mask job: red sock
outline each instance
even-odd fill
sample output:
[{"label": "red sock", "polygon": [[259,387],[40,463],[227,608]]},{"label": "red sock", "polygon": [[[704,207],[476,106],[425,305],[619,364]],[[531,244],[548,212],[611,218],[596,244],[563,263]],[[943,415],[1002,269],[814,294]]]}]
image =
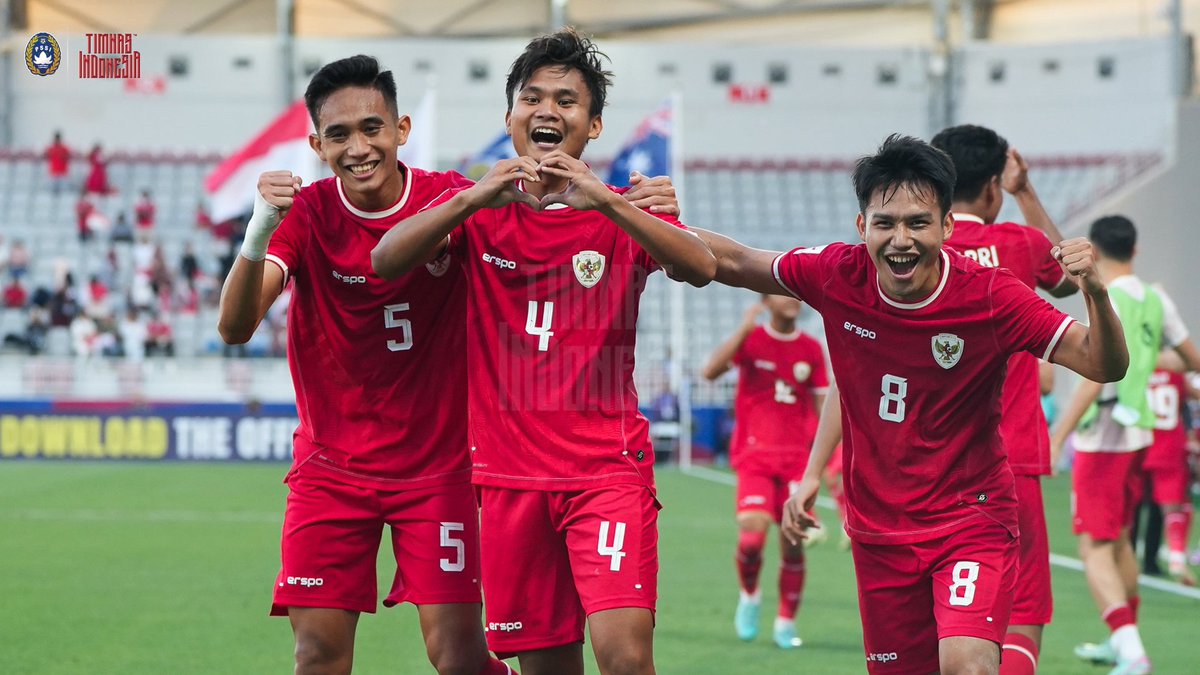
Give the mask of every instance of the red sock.
[{"label": "red sock", "polygon": [[762,564],[762,552],[765,545],[766,532],[740,531],[735,559],[741,589],[748,594],[753,594],[758,589],[759,577]]},{"label": "red sock", "polygon": [[805,578],[805,560],[802,553],[799,557],[792,559],[783,559],[780,567],[779,584],[779,604],[778,617],[786,619],[794,619],[800,604]]},{"label": "red sock", "polygon": [[1189,509],[1167,514],[1164,519],[1164,526],[1168,550],[1173,554],[1181,558],[1186,554],[1186,550],[1191,517],[1191,511]]},{"label": "red sock", "polygon": [[1131,620],[1127,623],[1137,623],[1140,604],[1140,595],[1133,595],[1128,598],[1128,606],[1131,613]]},{"label": "red sock", "polygon": [[479,675],[518,675],[517,671],[498,659],[492,658],[489,661],[480,672]]},{"label": "red sock", "polygon": [[1037,645],[1032,638],[1018,633],[1007,633],[1001,654],[1000,675],[1036,675],[1039,652]]},{"label": "red sock", "polygon": [[1102,613],[1102,618],[1107,624],[1113,633],[1123,626],[1128,625],[1135,624],[1135,614],[1129,604],[1123,603],[1111,606]]}]

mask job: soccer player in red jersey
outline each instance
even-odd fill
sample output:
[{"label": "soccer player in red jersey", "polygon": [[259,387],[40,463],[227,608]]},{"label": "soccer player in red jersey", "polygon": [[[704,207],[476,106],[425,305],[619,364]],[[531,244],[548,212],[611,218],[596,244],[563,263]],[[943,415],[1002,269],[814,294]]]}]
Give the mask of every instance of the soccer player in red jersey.
[{"label": "soccer player in red jersey", "polygon": [[[1171,349],[1160,353],[1159,368],[1151,376],[1149,387],[1150,403],[1155,416],[1155,426],[1152,443],[1148,449],[1142,466],[1146,478],[1143,484],[1150,488],[1152,499],[1162,510],[1168,553],[1168,571],[1172,578],[1187,586],[1195,586],[1197,581],[1187,565],[1186,549],[1192,518],[1192,506],[1189,492],[1191,473],[1188,461],[1188,435],[1182,414],[1189,392],[1183,372],[1184,366],[1182,359]],[[1157,551],[1150,551],[1147,555],[1156,555]]]},{"label": "soccer player in red jersey", "polygon": [[464,352],[465,284],[456,265],[432,263],[393,283],[380,279],[371,272],[368,252],[390,226],[447,188],[471,184],[458,174],[428,172],[399,164],[395,154],[410,130],[409,118],[398,113],[394,78],[371,57],[357,56],[328,64],[315,74],[304,97],[317,130],[309,142],[335,175],[300,189],[299,179],[284,170],[261,175],[253,218],[222,293],[219,331],[228,343],[245,343],[288,282],[294,283],[288,324],[288,351],[299,411],[282,542],[282,568],[275,586],[272,614],[289,616],[294,631],[296,673],[347,673],[351,670],[355,629],[360,613],[376,611],[376,555],[385,523],[389,526],[398,568],[384,605],[408,601],[417,605],[429,659],[439,673],[509,673],[509,667],[488,655],[481,625],[476,510],[466,449]]},{"label": "soccer player in red jersey", "polygon": [[469,404],[473,475],[481,497],[481,550],[489,645],[500,654],[517,653],[525,675],[577,675],[583,672],[582,646],[585,618],[601,673],[653,673],[652,640],[657,587],[657,510],[648,422],[639,412],[632,378],[638,301],[648,275],[662,266],[673,278],[701,286],[710,281],[717,265],[706,245],[672,218],[659,218],[633,206],[595,176],[579,158],[589,140],[600,136],[608,77],[594,43],[567,29],[532,40],[511,68],[506,85],[509,107],[505,118],[518,158],[500,161],[472,188],[448,191],[426,210],[394,227],[371,254],[375,271],[389,279],[449,253],[468,277],[468,359],[471,365]]},{"label": "soccer player in red jersey", "polygon": [[[730,449],[731,464],[737,474],[737,521],[739,530],[735,562],[740,584],[740,596],[734,620],[737,637],[748,641],[757,638],[761,595],[759,583],[763,551],[771,522],[780,523],[784,503],[800,478],[812,444],[819,412],[829,383],[822,345],[795,325],[803,304],[790,296],[764,295],[762,301],[748,308],[738,329],[713,351],[701,373],[706,379],[714,380],[735,367],[739,370],[735,404],[735,427]],[[794,623],[805,581],[804,547],[780,537],[779,605],[772,636],[778,647],[788,650],[802,645]],[[759,326],[756,318],[765,310],[769,311],[768,322]]]},{"label": "soccer player in red jersey", "polygon": [[[955,229],[950,207],[955,181],[954,165],[944,153],[917,139],[893,135],[876,153],[857,162],[853,179],[860,208],[857,226],[863,245],[833,244],[783,253],[751,249],[719,234],[701,233],[718,259],[718,281],[762,292],[793,294],[822,314],[834,377],[841,385],[845,491],[863,624],[867,667],[870,673],[997,673],[1009,614],[1018,557],[1016,493],[999,433],[1001,390],[1010,354],[1028,350],[1099,381],[1122,377],[1128,359],[1121,327],[1095,271],[1091,244],[1083,239],[1065,240],[1055,255],[1083,288],[1091,325],[1079,324],[1047,303],[1005,269],[984,267],[942,245]],[[821,443],[811,457],[799,488],[785,506],[784,531],[797,541],[804,535],[831,445]]]},{"label": "soccer player in red jersey", "polygon": [[[957,175],[952,207],[954,230],[946,245],[988,267],[1004,267],[1031,289],[1041,288],[1058,298],[1078,291],[1051,254],[1052,246],[1063,239],[1029,181],[1027,164],[1018,152],[993,130],[975,125],[960,125],[940,131],[930,143],[950,155]],[[1020,530],[1020,562],[1001,671],[1001,675],[1032,675],[1036,670],[1044,626],[1051,621],[1053,609],[1048,539],[1039,477],[1050,474],[1049,430],[1040,402],[1038,357],[1024,351],[1011,356],[1002,394],[1000,431],[1015,478]],[[1014,196],[1029,227],[1010,222],[996,223],[1006,192]]]}]

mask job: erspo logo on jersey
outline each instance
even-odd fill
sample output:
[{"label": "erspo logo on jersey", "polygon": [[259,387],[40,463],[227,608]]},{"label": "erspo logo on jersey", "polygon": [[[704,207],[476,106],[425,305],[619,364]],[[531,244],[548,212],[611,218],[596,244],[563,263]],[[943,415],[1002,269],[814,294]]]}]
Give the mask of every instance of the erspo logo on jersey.
[{"label": "erspo logo on jersey", "polygon": [[523,624],[519,621],[514,622],[489,622],[487,626],[487,631],[508,632],[515,632],[523,629]]},{"label": "erspo logo on jersey", "polygon": [[898,661],[898,654],[895,652],[889,652],[885,653],[869,653],[867,656],[867,660],[871,662],[889,663],[890,662]]},{"label": "erspo logo on jersey", "polygon": [[288,576],[286,579],[286,583],[293,586],[312,587],[319,587],[324,585],[324,578],[302,577]]},{"label": "erspo logo on jersey", "polygon": [[848,321],[844,323],[844,329],[866,339],[875,340],[877,336],[875,332],[866,328],[853,324]]},{"label": "erspo logo on jersey", "polygon": [[483,253],[482,256],[483,261],[494,265],[501,269],[515,270],[517,266],[515,261],[509,260],[487,253]]},{"label": "erspo logo on jersey", "polygon": [[345,275],[335,270],[331,270],[332,275],[334,278],[347,284],[367,284],[367,278],[362,275]]}]

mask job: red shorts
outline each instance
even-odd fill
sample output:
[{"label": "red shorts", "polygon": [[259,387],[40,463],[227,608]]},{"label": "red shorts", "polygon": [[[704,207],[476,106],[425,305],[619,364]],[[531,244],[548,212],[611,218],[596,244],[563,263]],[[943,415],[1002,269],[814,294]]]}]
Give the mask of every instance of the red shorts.
[{"label": "red shorts", "polygon": [[739,471],[737,475],[736,514],[756,511],[769,513],[776,523],[781,523],[784,504],[788,498],[797,488],[801,475],[784,477],[779,475],[768,475]]},{"label": "red shorts", "polygon": [[939,640],[950,637],[974,637],[1002,644],[1008,626],[1019,555],[1017,539],[999,524],[978,522],[965,529],[934,540],[906,545],[870,545],[852,541],[868,673],[931,673],[939,671]]},{"label": "red shorts", "polygon": [[[1144,466],[1143,471],[1145,484],[1149,484],[1152,498],[1155,504],[1162,505],[1191,503],[1189,492],[1192,478],[1186,455],[1180,457],[1178,462],[1171,465]],[[1134,503],[1140,502],[1144,492],[1143,487],[1137,495]],[[1139,487],[1145,485],[1139,482]]]},{"label": "red shorts", "polygon": [[1133,452],[1076,452],[1072,473],[1073,486],[1072,491],[1073,529],[1076,535],[1087,534],[1097,540],[1116,540],[1124,529],[1131,525],[1134,511],[1142,493],[1140,469],[1144,451],[1140,450]]},{"label": "red shorts", "polygon": [[397,569],[384,605],[389,606],[406,601],[415,604],[480,603],[478,517],[473,488],[467,483],[400,491],[384,491],[352,486],[321,476],[294,474],[288,480],[289,490],[282,534],[282,567],[275,586],[271,615],[286,615],[288,606],[331,608],[374,613],[377,601],[377,554],[384,526],[389,524]]},{"label": "red shorts", "polygon": [[517,653],[583,642],[585,617],[599,611],[621,608],[645,608],[653,612],[656,608],[658,563],[657,550],[658,501],[646,485],[625,484],[580,491],[550,492],[481,487],[481,544],[484,588],[487,598],[485,627],[489,648],[505,657]]},{"label": "red shorts", "polygon": [[1041,485],[1039,476],[1015,475],[1015,482],[1018,505],[1020,563],[1014,595],[1010,621],[1010,625],[1045,625],[1051,622],[1053,611],[1048,539]]}]

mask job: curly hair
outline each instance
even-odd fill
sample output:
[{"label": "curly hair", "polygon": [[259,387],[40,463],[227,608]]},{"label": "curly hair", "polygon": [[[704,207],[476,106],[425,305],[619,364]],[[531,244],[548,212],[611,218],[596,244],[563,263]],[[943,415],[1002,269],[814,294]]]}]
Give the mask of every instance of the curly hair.
[{"label": "curly hair", "polygon": [[591,40],[578,34],[573,28],[567,27],[556,32],[538,37],[531,41],[520,56],[514,61],[507,77],[506,90],[508,109],[512,111],[515,94],[533,75],[541,67],[556,67],[564,70],[575,69],[581,74],[588,88],[591,98],[589,113],[593,117],[601,114],[605,105],[607,87],[611,85],[612,72],[603,69],[601,58],[609,59]]}]

